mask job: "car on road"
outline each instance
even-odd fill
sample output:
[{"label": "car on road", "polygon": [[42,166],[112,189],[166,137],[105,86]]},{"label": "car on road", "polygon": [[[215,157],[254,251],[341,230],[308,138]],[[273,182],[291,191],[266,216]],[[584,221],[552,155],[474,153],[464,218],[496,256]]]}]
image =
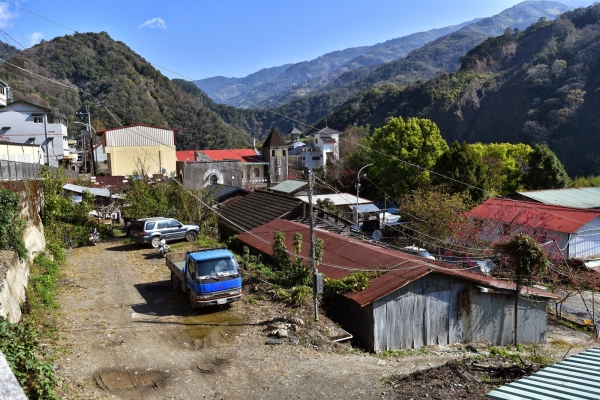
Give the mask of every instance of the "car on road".
[{"label": "car on road", "polygon": [[186,240],[192,242],[196,240],[199,234],[200,228],[196,225],[186,225],[172,218],[157,217],[153,218],[138,219],[133,223],[130,230],[130,238],[133,243],[144,244],[149,244],[155,248],[159,247],[161,239],[165,239],[167,242],[179,240]]}]

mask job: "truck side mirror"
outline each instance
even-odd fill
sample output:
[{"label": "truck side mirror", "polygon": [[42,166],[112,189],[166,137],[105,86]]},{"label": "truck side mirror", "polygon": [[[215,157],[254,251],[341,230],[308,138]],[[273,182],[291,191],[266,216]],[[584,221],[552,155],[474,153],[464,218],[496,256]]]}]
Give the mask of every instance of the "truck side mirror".
[{"label": "truck side mirror", "polygon": [[193,272],[193,276],[192,276],[194,281],[197,281],[198,279],[198,275],[197,271],[195,271]]}]

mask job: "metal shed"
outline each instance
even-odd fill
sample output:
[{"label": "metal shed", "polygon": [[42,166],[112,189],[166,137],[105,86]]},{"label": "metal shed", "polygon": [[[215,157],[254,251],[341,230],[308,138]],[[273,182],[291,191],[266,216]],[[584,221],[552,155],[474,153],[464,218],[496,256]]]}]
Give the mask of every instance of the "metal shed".
[{"label": "metal shed", "polygon": [[[372,280],[368,288],[360,292],[345,295],[338,306],[334,318],[364,346],[372,351],[394,350],[429,345],[441,345],[466,341],[480,342],[485,341],[499,345],[510,343],[513,337],[514,299],[515,285],[509,282],[489,277],[437,261],[378,247],[330,232],[315,230],[316,236],[324,240],[324,256],[318,270],[330,278],[345,277],[355,270],[390,268],[390,271]],[[546,338],[546,299],[561,297],[541,290],[524,287],[519,302],[519,342],[544,342]],[[306,225],[277,219],[238,236],[241,243],[270,256],[275,232],[280,231],[285,233],[286,245],[291,248],[294,233],[299,232],[308,241],[309,229]],[[301,254],[308,257],[309,246],[303,246]]]}]

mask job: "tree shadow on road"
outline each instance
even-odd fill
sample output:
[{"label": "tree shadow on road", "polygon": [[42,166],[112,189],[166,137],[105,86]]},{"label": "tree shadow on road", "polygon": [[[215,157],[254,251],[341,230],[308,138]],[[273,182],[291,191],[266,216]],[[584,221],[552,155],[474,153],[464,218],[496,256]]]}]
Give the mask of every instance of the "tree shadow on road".
[{"label": "tree shadow on road", "polygon": [[135,243],[130,243],[128,244],[123,244],[111,247],[107,247],[106,250],[111,251],[129,251],[138,250],[140,249],[140,245]]}]

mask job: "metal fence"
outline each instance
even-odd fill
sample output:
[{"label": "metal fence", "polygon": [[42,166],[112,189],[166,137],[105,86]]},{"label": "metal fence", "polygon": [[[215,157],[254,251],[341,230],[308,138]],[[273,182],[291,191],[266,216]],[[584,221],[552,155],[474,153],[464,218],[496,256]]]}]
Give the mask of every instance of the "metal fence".
[{"label": "metal fence", "polygon": [[[28,163],[4,160],[0,160],[0,180],[13,180],[34,179],[38,178],[38,172],[45,166],[38,164]],[[67,177],[78,178],[80,174],[76,171],[64,169],[63,174]],[[55,172],[59,169],[56,167],[48,167],[51,172]]]}]

